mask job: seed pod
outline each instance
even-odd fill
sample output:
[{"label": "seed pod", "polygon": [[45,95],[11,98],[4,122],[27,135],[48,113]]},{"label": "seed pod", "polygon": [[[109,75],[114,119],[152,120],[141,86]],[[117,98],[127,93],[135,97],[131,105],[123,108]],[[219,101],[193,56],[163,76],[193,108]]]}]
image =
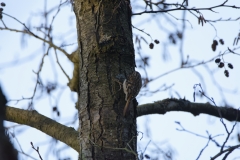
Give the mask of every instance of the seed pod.
[{"label": "seed pod", "polygon": [[154,45],[153,43],[150,43],[149,46],[150,49],[153,49]]},{"label": "seed pod", "polygon": [[157,44],[161,43],[159,41],[159,40],[158,41],[157,39],[153,41]]},{"label": "seed pod", "polygon": [[233,65],[230,63],[228,63],[228,67],[231,69],[233,69]]},{"label": "seed pod", "polygon": [[218,66],[219,68],[223,68],[224,67],[224,63],[222,62],[220,62]]},{"label": "seed pod", "polygon": [[223,39],[220,39],[219,41],[221,45],[224,45],[224,43]]},{"label": "seed pod", "polygon": [[229,77],[229,73],[228,70],[225,70],[224,73],[226,77]]},{"label": "seed pod", "polygon": [[216,60],[215,58],[215,63],[218,63],[222,61],[220,60],[222,59],[218,58]]},{"label": "seed pod", "polygon": [[214,44],[212,44],[211,47],[213,51],[216,51],[216,45]]},{"label": "seed pod", "polygon": [[6,5],[6,4],[2,2],[1,5],[3,7],[7,6]]},{"label": "seed pod", "polygon": [[213,40],[213,44],[218,45],[218,44],[217,40]]}]

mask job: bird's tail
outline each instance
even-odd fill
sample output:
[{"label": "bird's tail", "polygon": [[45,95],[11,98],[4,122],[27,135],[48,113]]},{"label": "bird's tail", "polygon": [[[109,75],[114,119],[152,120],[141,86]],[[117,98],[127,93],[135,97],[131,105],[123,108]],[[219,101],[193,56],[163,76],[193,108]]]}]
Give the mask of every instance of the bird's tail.
[{"label": "bird's tail", "polygon": [[123,115],[125,118],[126,113],[129,109],[129,105],[131,101],[131,99],[129,98],[126,103],[123,111]]}]

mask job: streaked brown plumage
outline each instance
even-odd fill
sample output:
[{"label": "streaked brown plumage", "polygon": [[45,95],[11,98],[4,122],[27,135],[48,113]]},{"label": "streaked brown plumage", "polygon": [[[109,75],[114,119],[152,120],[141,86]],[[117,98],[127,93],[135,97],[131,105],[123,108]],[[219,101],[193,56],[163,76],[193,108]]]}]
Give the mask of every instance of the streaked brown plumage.
[{"label": "streaked brown plumage", "polygon": [[123,85],[123,89],[126,96],[125,98],[126,102],[126,104],[123,111],[123,116],[125,116],[127,111],[128,111],[129,105],[132,100],[133,99],[137,96],[142,86],[142,82],[140,73],[136,71],[135,71],[127,77],[128,78],[124,80]]}]

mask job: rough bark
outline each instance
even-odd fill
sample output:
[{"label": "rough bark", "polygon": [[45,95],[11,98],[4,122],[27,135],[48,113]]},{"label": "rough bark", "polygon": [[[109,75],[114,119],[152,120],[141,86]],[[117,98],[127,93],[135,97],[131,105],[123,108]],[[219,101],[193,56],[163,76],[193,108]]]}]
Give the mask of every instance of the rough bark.
[{"label": "rough bark", "polygon": [[131,9],[129,1],[115,0],[74,0],[74,11],[76,15],[78,36],[79,50],[79,113],[80,159],[136,159],[136,108],[131,110],[129,114],[125,119],[122,114],[125,101],[123,91],[119,89],[119,84],[115,82],[115,77],[121,74],[127,75],[134,70],[135,66],[134,51],[132,39],[131,16]]}]

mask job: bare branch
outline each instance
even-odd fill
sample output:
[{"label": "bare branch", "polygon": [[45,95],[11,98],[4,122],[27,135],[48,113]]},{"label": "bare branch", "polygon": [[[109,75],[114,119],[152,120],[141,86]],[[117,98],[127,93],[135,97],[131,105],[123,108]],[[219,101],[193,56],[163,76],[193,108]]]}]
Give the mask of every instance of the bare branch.
[{"label": "bare branch", "polygon": [[79,141],[77,140],[78,134],[78,133],[74,128],[63,125],[49,118],[42,115],[36,111],[34,110],[30,111],[7,106],[6,109],[6,120],[9,121],[30,126],[39,130],[61,141],[74,149],[78,152],[79,152]]},{"label": "bare branch", "polygon": [[9,28],[8,27],[6,28],[0,27],[0,30],[6,30],[10,31],[23,33],[28,34],[40,40],[41,40],[46,43],[50,45],[49,46],[53,47],[53,48],[58,50],[64,53],[67,58],[69,58],[69,54],[63,49],[62,48],[57,46],[50,41],[47,41],[47,40],[40,37],[36,35],[31,32],[30,33],[28,29],[28,31],[26,30],[23,31],[15,29]]},{"label": "bare branch", "polygon": [[[226,0],[226,1],[219,5],[214,6],[207,8],[188,8],[184,5],[176,3],[159,3],[166,6],[176,6],[176,8],[170,9],[163,9],[155,11],[153,10],[149,11],[145,11],[137,13],[133,13],[132,15],[139,15],[147,13],[160,13],[165,12],[176,11],[185,10],[190,11],[194,11],[198,13],[200,12],[198,11],[202,11],[205,10],[215,12],[213,9],[222,7],[223,9],[223,7],[230,8],[240,9],[240,7],[234,5],[230,6],[232,5],[225,5],[228,0]],[[152,1],[151,3],[157,6],[158,5],[160,4],[154,4]]]},{"label": "bare branch", "polygon": [[[168,99],[170,98],[159,101],[157,101],[153,103],[144,104],[137,107],[137,116],[139,117],[144,115],[155,114],[164,114],[168,112],[175,111],[181,111],[191,113],[195,116],[196,116],[200,114],[206,114],[217,117],[222,118],[224,118],[229,121],[236,121],[240,122],[240,112],[239,110],[225,106],[226,107],[216,107],[207,102],[208,103],[193,103],[187,100],[183,99],[173,99],[175,98]],[[220,111],[221,115],[220,117],[219,113]]]},{"label": "bare branch", "polygon": [[70,78],[69,77],[61,65],[59,61],[56,49],[53,51],[55,52],[56,60],[57,63],[63,72],[66,77],[67,77],[68,81],[70,81]]},{"label": "bare branch", "polygon": [[[236,145],[229,148],[227,149],[222,151],[210,159],[213,160],[220,156],[224,153],[228,154],[228,153],[231,153],[234,150],[238,148],[240,148],[240,144],[239,145]],[[227,152],[227,153],[226,152]],[[226,155],[225,155],[226,156]]]}]

